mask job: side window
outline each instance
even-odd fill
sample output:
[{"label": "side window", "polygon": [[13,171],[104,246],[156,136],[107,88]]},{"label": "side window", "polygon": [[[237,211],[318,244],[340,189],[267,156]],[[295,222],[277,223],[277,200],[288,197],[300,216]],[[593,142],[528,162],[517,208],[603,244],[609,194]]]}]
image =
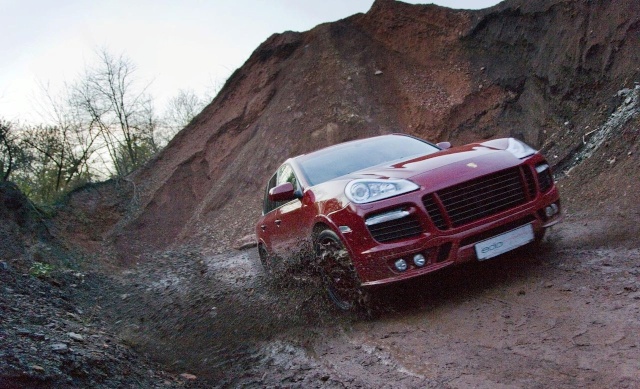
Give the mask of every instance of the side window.
[{"label": "side window", "polygon": [[283,165],[278,169],[277,176],[277,185],[280,185],[284,183],[288,182],[292,183],[295,189],[298,190],[299,189],[298,182],[293,170],[290,165]]},{"label": "side window", "polygon": [[263,209],[263,213],[265,214],[271,211],[277,207],[277,204],[269,199],[269,190],[276,186],[277,178],[277,174],[276,172],[270,179],[267,184],[264,196]]},{"label": "side window", "polygon": [[285,164],[280,167],[276,173],[272,176],[267,185],[266,190],[264,196],[263,209],[263,213],[265,214],[284,204],[283,202],[272,202],[269,198],[269,191],[274,187],[281,184],[288,182],[292,183],[296,191],[300,189],[298,181],[293,170],[290,165]]}]

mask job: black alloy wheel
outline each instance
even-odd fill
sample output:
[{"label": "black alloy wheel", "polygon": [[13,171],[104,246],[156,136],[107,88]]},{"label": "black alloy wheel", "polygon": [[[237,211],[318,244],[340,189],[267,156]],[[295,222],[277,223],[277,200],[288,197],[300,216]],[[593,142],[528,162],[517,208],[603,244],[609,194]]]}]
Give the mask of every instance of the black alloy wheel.
[{"label": "black alloy wheel", "polygon": [[273,259],[269,254],[266,249],[261,243],[258,247],[258,252],[260,260],[260,261],[265,272],[268,276],[273,276],[274,274],[274,268]]},{"label": "black alloy wheel", "polygon": [[314,245],[316,257],[323,278],[323,282],[331,301],[335,304],[337,308],[343,311],[354,311],[367,305],[369,300],[369,294],[362,288],[351,259],[343,244],[337,234],[331,230],[324,230],[316,236]]}]

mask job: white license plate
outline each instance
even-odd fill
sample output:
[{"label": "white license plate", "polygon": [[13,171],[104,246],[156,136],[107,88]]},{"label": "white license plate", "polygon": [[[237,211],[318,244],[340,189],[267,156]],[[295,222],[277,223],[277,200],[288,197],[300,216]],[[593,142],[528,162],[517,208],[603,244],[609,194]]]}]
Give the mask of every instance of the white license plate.
[{"label": "white license plate", "polygon": [[479,260],[485,260],[499,255],[524,245],[534,240],[534,234],[532,224],[528,224],[512,230],[489,239],[480,242],[475,245],[475,250]]}]

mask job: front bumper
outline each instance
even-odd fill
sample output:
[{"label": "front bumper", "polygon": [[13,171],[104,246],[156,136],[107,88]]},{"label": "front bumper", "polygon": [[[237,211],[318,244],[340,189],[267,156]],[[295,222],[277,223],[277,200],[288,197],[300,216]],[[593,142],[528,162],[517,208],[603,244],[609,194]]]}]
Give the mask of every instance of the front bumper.
[{"label": "front bumper", "polygon": [[[340,233],[351,256],[356,270],[363,286],[376,286],[402,281],[436,271],[451,265],[477,259],[474,246],[479,242],[527,224],[531,224],[535,235],[539,237],[545,229],[561,221],[562,217],[558,189],[553,186],[544,193],[537,193],[535,197],[525,203],[461,226],[444,230],[436,229],[422,202],[425,192],[418,191],[387,200],[381,201],[369,209],[359,209],[348,207],[332,215],[332,219],[336,226],[348,225],[350,232]],[[386,209],[395,209],[399,207],[412,210],[423,227],[423,232],[416,236],[385,242],[376,241],[364,224],[365,216]],[[559,212],[550,218],[545,215],[545,207],[556,203]],[[426,264],[421,267],[416,266],[412,259],[415,254],[422,254],[426,259]],[[409,267],[404,271],[398,271],[393,264],[399,259],[404,259]]]}]

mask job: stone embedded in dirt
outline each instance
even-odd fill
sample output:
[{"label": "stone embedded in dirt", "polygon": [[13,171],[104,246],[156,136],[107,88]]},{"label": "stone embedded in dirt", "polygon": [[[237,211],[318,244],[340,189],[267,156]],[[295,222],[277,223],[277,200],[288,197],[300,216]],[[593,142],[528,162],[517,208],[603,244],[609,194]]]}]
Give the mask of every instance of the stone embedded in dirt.
[{"label": "stone embedded in dirt", "polygon": [[376,75],[380,75],[384,73],[380,70],[376,70],[374,74]]},{"label": "stone embedded in dirt", "polygon": [[76,341],[82,342],[84,341],[84,337],[82,335],[72,332],[67,333],[67,335],[72,339]]},{"label": "stone embedded in dirt", "polygon": [[41,366],[37,365],[31,365],[31,368],[36,371],[41,372],[45,371],[43,370],[45,369]]},{"label": "stone embedded in dirt", "polygon": [[197,377],[195,375],[188,373],[184,373],[180,374],[180,377],[187,380],[195,380]]},{"label": "stone embedded in dirt", "polygon": [[51,345],[51,350],[58,353],[65,353],[69,351],[67,344],[63,343],[55,343]]},{"label": "stone embedded in dirt", "polygon": [[29,335],[28,334],[29,338],[36,340],[44,340],[46,339],[46,335],[43,333],[33,333]]},{"label": "stone embedded in dirt", "polygon": [[233,248],[237,250],[243,250],[249,248],[256,247],[257,245],[257,239],[255,235],[256,234],[249,234],[237,240],[234,245]]}]

